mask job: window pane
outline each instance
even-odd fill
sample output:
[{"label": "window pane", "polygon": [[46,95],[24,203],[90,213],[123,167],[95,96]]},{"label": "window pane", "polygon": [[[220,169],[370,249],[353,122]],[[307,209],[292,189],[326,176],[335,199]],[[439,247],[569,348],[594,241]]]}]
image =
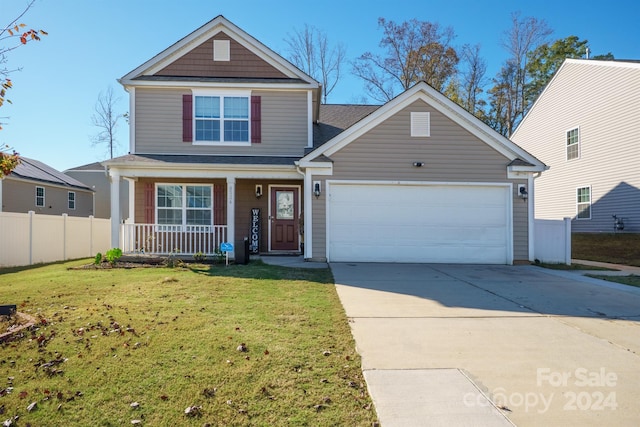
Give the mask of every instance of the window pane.
[{"label": "window pane", "polygon": [[187,210],[186,214],[187,218],[187,225],[212,225],[211,218],[211,210]]},{"label": "window pane", "polygon": [[249,137],[248,128],[248,121],[224,121],[224,141],[236,141],[247,142]]},{"label": "window pane", "polygon": [[220,118],[220,97],[198,96],[195,99],[195,114],[196,118]]},{"label": "window pane", "polygon": [[248,119],[248,97],[224,97],[224,117],[227,119],[232,118]]},{"label": "window pane", "polygon": [[567,136],[567,160],[575,159],[579,157],[579,133],[578,128],[567,131],[566,138]]},{"label": "window pane", "polygon": [[211,188],[208,186],[187,186],[187,208],[211,208]]},{"label": "window pane", "polygon": [[157,206],[160,208],[165,207],[175,207],[182,208],[182,187],[174,185],[159,185],[158,188]]},{"label": "window pane", "polygon": [[196,141],[220,141],[220,122],[217,120],[196,120]]},{"label": "window pane", "polygon": [[578,204],[578,211],[577,218],[582,219],[590,219],[591,215],[590,214],[590,204],[586,203],[588,204]]},{"label": "window pane", "polygon": [[158,212],[157,224],[182,224],[182,209],[168,209],[158,208],[157,212]]}]

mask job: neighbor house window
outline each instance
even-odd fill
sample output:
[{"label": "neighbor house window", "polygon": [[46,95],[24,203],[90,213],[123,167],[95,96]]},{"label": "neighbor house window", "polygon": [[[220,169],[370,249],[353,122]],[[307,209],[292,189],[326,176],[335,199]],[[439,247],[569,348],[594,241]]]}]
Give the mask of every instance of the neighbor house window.
[{"label": "neighbor house window", "polygon": [[36,207],[44,207],[45,205],[45,188],[43,187],[36,186],[35,203]]},{"label": "neighbor house window", "polygon": [[158,184],[156,194],[156,216],[158,224],[169,225],[212,225],[212,185]]},{"label": "neighbor house window", "polygon": [[568,160],[576,159],[580,157],[580,145],[579,130],[577,127],[566,132],[566,155]]},{"label": "neighbor house window", "polygon": [[249,107],[249,96],[229,96],[225,95],[205,96],[201,96],[195,95],[194,115],[195,127],[195,143],[213,143],[217,142],[226,143],[249,143],[250,139],[249,130],[250,126]]},{"label": "neighbor house window", "polygon": [[68,209],[73,210],[77,209],[76,208],[76,194],[77,193],[69,191],[71,192],[68,192]]},{"label": "neighbor house window", "polygon": [[576,199],[577,205],[577,212],[576,219],[591,219],[591,187],[581,187],[577,189],[577,195]]}]

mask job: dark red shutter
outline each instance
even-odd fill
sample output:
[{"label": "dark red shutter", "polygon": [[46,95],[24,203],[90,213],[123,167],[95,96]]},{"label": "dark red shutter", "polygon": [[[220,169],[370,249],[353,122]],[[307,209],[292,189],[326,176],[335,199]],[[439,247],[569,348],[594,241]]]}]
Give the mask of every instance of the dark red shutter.
[{"label": "dark red shutter", "polygon": [[192,95],[183,95],[183,118],[182,116],[183,124],[183,142],[193,142],[193,99]]},{"label": "dark red shutter", "polygon": [[155,200],[154,183],[145,183],[144,192],[144,211],[145,217],[144,221],[148,224],[154,224],[155,204]]},{"label": "dark red shutter", "polygon": [[261,143],[261,96],[251,96],[251,143]]},{"label": "dark red shutter", "polygon": [[214,184],[214,225],[227,225],[226,218],[226,184]]}]

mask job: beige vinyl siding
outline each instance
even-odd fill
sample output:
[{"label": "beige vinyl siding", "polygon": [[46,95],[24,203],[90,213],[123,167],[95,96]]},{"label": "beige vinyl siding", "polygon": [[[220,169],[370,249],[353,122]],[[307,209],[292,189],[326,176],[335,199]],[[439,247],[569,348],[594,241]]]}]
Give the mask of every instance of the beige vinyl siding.
[{"label": "beige vinyl siding", "polygon": [[[94,216],[97,218],[111,218],[110,206],[111,192],[109,179],[103,170],[98,171],[82,170],[71,170],[64,173],[94,189],[95,193],[95,212]],[[121,218],[125,219],[129,216],[128,203],[128,196],[129,186],[127,181],[121,179],[119,192],[120,194],[120,210]]]},{"label": "beige vinyl siding", "polygon": [[[85,190],[52,186],[42,183],[36,183],[8,178],[2,182],[2,211],[7,212],[11,212],[26,213],[33,210],[36,214],[59,215],[66,213],[70,216],[88,217],[93,214],[93,193]],[[45,187],[45,207],[37,207],[35,203],[36,186]],[[75,210],[68,209],[68,192],[73,190],[76,194],[76,206]]]},{"label": "beige vinyl siding", "polygon": [[[547,219],[576,218],[576,188],[592,186],[592,220],[573,220],[572,227],[574,232],[613,231],[612,215],[616,214],[625,218],[625,231],[640,232],[640,174],[637,166],[640,161],[638,113],[640,109],[640,67],[603,65],[598,61],[567,62],[540,97],[512,138],[517,143],[551,167],[536,180],[535,212],[536,218]],[[576,127],[580,128],[580,159],[566,161],[566,131]]]},{"label": "beige vinyl siding", "polygon": [[135,150],[137,154],[253,155],[286,156],[302,156],[307,143],[308,127],[307,91],[253,91],[252,95],[261,96],[262,142],[248,146],[196,145],[182,141],[182,95],[192,92],[179,89],[137,88],[135,98],[136,117]]},{"label": "beige vinyl siding", "polygon": [[[507,180],[507,167],[509,160],[445,116],[422,101],[417,101],[329,157],[333,160],[333,176],[316,176],[312,179],[323,181],[322,188],[326,189],[325,180],[359,180],[443,182],[508,182],[514,185],[513,195],[517,190],[517,182],[526,184],[526,180]],[[521,199],[515,198],[513,202],[514,250],[514,260],[528,260],[528,229],[527,206]],[[325,257],[326,235],[326,213],[325,196],[313,201],[313,258]],[[431,137],[410,137],[411,112],[431,112]],[[423,167],[414,167],[413,162],[425,162]]]}]

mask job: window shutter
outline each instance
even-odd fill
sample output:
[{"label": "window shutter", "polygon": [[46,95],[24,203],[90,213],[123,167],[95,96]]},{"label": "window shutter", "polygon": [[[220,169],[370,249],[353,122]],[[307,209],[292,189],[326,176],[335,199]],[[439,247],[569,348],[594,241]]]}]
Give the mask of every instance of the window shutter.
[{"label": "window shutter", "polygon": [[183,95],[183,142],[193,142],[193,98],[190,94],[188,95]]},{"label": "window shutter", "polygon": [[154,214],[155,208],[154,203],[155,199],[154,184],[152,183],[145,183],[144,192],[144,205],[145,223],[150,224],[154,224]]},{"label": "window shutter", "polygon": [[227,225],[226,216],[226,184],[214,184],[214,225]]},{"label": "window shutter", "polygon": [[251,143],[261,143],[261,96],[251,96]]}]

